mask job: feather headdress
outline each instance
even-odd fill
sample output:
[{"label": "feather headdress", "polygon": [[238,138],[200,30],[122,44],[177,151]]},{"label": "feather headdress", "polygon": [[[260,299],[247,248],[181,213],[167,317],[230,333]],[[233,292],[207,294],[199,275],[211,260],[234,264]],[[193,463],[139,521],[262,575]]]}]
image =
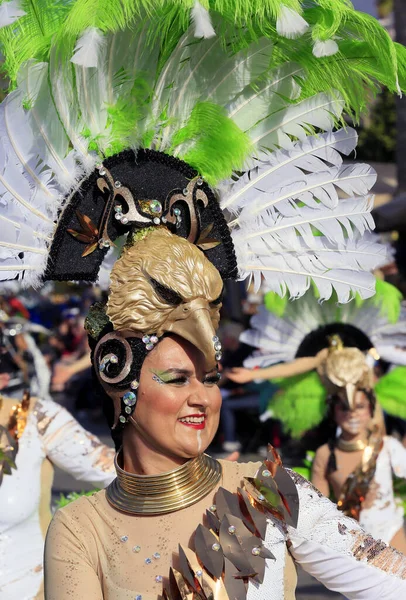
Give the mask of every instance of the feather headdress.
[{"label": "feather headdress", "polygon": [[[0,41],[5,59],[4,68],[11,80],[11,91],[0,107],[0,191],[1,199],[0,274],[3,279],[20,278],[28,285],[38,285],[44,275],[57,278],[80,276],[82,271],[72,264],[87,250],[81,261],[93,264],[81,277],[94,279],[108,247],[134,226],[154,225],[149,217],[115,219],[111,210],[103,238],[101,211],[93,211],[99,222],[76,216],[83,212],[77,195],[98,184],[111,193],[115,182],[114,164],[125,161],[129,170],[147,149],[180,159],[190,167],[185,179],[201,176],[208,187],[216,186],[221,207],[236,251],[239,278],[253,278],[258,286],[262,278],[281,295],[301,296],[314,280],[322,298],[329,298],[335,289],[340,301],[346,302],[356,293],[365,298],[373,294],[373,280],[368,273],[381,258],[382,248],[362,240],[364,231],[372,228],[370,191],[376,176],[368,165],[343,164],[343,158],[355,150],[356,131],[344,125],[344,114],[356,118],[380,83],[395,91],[405,87],[405,49],[391,41],[383,28],[373,19],[354,10],[346,0],[302,2],[298,0],[219,1],[196,3],[190,0],[110,3],[82,0],[60,2],[15,0],[1,3]],[[62,243],[55,236],[62,227],[76,232],[76,242],[82,249],[66,267],[62,254],[50,252]],[[225,239],[218,231],[206,233],[212,244]],[[113,182],[98,183],[106,164]],[[202,246],[214,256],[213,244]],[[117,179],[123,191],[128,182]],[[114,159],[130,148],[132,153]],[[50,267],[58,262],[57,273]]]},{"label": "feather headdress", "polygon": [[[338,335],[344,344],[351,365],[365,368],[366,372],[371,372],[371,365],[367,365],[366,353],[371,352],[374,358],[378,357],[397,366],[387,374],[383,375],[375,387],[377,398],[383,409],[390,414],[402,417],[406,416],[406,405],[404,399],[404,383],[396,392],[394,382],[399,383],[404,375],[406,360],[406,310],[402,303],[402,294],[390,284],[376,280],[376,296],[365,300],[358,298],[349,304],[339,305],[332,299],[321,304],[313,288],[295,302],[290,303],[271,292],[265,296],[265,303],[251,320],[251,328],[241,334],[240,340],[259,349],[243,363],[248,368],[269,366],[276,363],[293,361],[297,358],[317,355],[324,348],[329,347],[331,339]],[[319,370],[295,375],[275,381],[282,390],[272,399],[271,408],[274,417],[282,422],[286,431],[296,438],[319,424],[326,413],[326,383],[329,379],[325,372],[327,362],[323,361]],[[351,368],[347,368],[345,374],[351,377]],[[338,351],[337,356],[346,354]],[[292,373],[296,369],[293,362]]]}]

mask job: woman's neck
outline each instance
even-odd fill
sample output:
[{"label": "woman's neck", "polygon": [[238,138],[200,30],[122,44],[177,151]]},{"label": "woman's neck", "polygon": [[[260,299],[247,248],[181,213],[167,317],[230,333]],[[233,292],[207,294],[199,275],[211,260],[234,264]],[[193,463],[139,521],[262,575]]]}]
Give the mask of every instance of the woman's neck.
[{"label": "woman's neck", "polygon": [[164,453],[152,445],[142,434],[136,426],[130,427],[124,431],[122,456],[123,460],[122,467],[126,472],[141,475],[155,475],[173,470],[188,461],[187,458],[172,456]]},{"label": "woman's neck", "polygon": [[341,439],[347,442],[366,441],[367,441],[368,437],[368,434],[366,430],[361,431],[355,434],[342,430],[340,436]]}]

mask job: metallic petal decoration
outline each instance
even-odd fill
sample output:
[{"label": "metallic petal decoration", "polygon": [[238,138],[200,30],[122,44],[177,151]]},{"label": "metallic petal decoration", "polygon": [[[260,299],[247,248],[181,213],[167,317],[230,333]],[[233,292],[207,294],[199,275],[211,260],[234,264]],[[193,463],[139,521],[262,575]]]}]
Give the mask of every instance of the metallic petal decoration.
[{"label": "metallic petal decoration", "polygon": [[242,579],[235,577],[235,568],[233,564],[225,557],[224,583],[228,596],[229,600],[240,600],[246,597],[247,591],[246,585]]},{"label": "metallic petal decoration", "polygon": [[181,573],[175,569],[171,567],[169,577],[170,592],[173,600],[193,600],[193,592],[189,590],[186,582]]},{"label": "metallic petal decoration", "polygon": [[278,467],[274,479],[276,483],[285,508],[285,519],[288,524],[296,528],[297,526],[299,514],[299,500],[296,486],[287,472],[282,467]]},{"label": "metallic petal decoration", "polygon": [[218,534],[220,526],[220,521],[215,514],[209,510],[206,510],[206,518],[208,527],[212,530],[217,534]]},{"label": "metallic petal decoration", "polygon": [[239,487],[237,491],[243,502],[248,514],[251,521],[253,525],[253,530],[261,539],[265,539],[267,524],[267,520],[266,515],[262,511],[255,507],[246,491],[240,488]]},{"label": "metallic petal decoration", "polygon": [[275,559],[274,555],[263,544],[266,535],[267,517],[270,513],[284,524],[290,524],[295,527],[297,523],[299,506],[297,489],[289,474],[284,470],[279,455],[271,446],[268,457],[261,466],[255,478],[244,478],[244,489],[238,488],[236,495],[222,487],[216,494],[216,511],[207,511],[206,519],[210,529],[200,524],[196,530],[194,540],[196,553],[189,549],[179,546],[179,564],[181,572],[171,569],[170,576],[170,589],[163,590],[163,600],[235,600],[245,600],[247,593],[247,583],[250,578],[260,584],[263,580],[266,566],[265,559]]},{"label": "metallic petal decoration", "polygon": [[206,570],[215,578],[220,578],[223,572],[224,558],[221,547],[217,550],[213,550],[213,545],[218,544],[218,540],[216,536],[204,526],[200,524],[197,529],[195,535],[195,544],[196,554]]},{"label": "metallic petal decoration", "polygon": [[[184,578],[193,590],[197,591],[201,584],[190,562],[190,555],[189,553],[193,554],[192,551],[187,552],[181,545],[178,546],[179,560],[179,565]],[[198,566],[198,564],[196,558],[196,562]],[[198,581],[199,585],[196,585]]]},{"label": "metallic petal decoration", "polygon": [[[245,552],[243,548],[243,544],[247,545],[248,539],[252,537],[248,531],[244,526],[240,519],[231,515],[225,515],[221,522],[220,531],[220,541],[223,551],[225,557],[229,559],[239,572],[237,576],[241,578],[255,577],[258,572],[250,558]],[[235,531],[232,535],[229,532],[230,525],[234,527]],[[256,537],[254,545],[260,546],[260,540]],[[261,561],[264,568],[265,566],[264,561]]]}]

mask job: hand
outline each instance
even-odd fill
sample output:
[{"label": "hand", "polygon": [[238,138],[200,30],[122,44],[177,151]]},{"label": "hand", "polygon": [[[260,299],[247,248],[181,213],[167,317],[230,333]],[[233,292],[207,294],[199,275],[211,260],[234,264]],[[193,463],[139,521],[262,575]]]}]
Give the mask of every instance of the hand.
[{"label": "hand", "polygon": [[228,456],[225,459],[225,460],[233,462],[238,461],[238,460],[240,456],[240,452],[236,451],[234,452],[233,452]]},{"label": "hand", "polygon": [[380,487],[378,483],[374,480],[370,483],[368,490],[368,491],[365,496],[365,500],[362,503],[362,509],[366,509],[371,508],[374,504],[378,496]]},{"label": "hand", "polygon": [[59,391],[63,391],[66,383],[72,376],[74,374],[72,370],[72,366],[61,362],[55,365],[52,381],[51,385],[52,391],[58,392]]},{"label": "hand", "polygon": [[242,384],[255,380],[255,371],[241,367],[235,368],[228,370],[223,374],[232,381],[237,383]]}]

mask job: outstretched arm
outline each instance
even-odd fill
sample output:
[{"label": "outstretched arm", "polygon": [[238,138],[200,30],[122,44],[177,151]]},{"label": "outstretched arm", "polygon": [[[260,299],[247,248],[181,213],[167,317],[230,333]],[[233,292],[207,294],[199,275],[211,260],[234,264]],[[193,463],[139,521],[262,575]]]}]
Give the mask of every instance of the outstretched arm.
[{"label": "outstretched arm", "polygon": [[289,377],[311,371],[317,368],[325,357],[328,350],[324,349],[314,357],[302,357],[290,362],[275,365],[260,369],[233,368],[224,373],[229,379],[237,383],[243,384],[257,379],[266,380]]}]

